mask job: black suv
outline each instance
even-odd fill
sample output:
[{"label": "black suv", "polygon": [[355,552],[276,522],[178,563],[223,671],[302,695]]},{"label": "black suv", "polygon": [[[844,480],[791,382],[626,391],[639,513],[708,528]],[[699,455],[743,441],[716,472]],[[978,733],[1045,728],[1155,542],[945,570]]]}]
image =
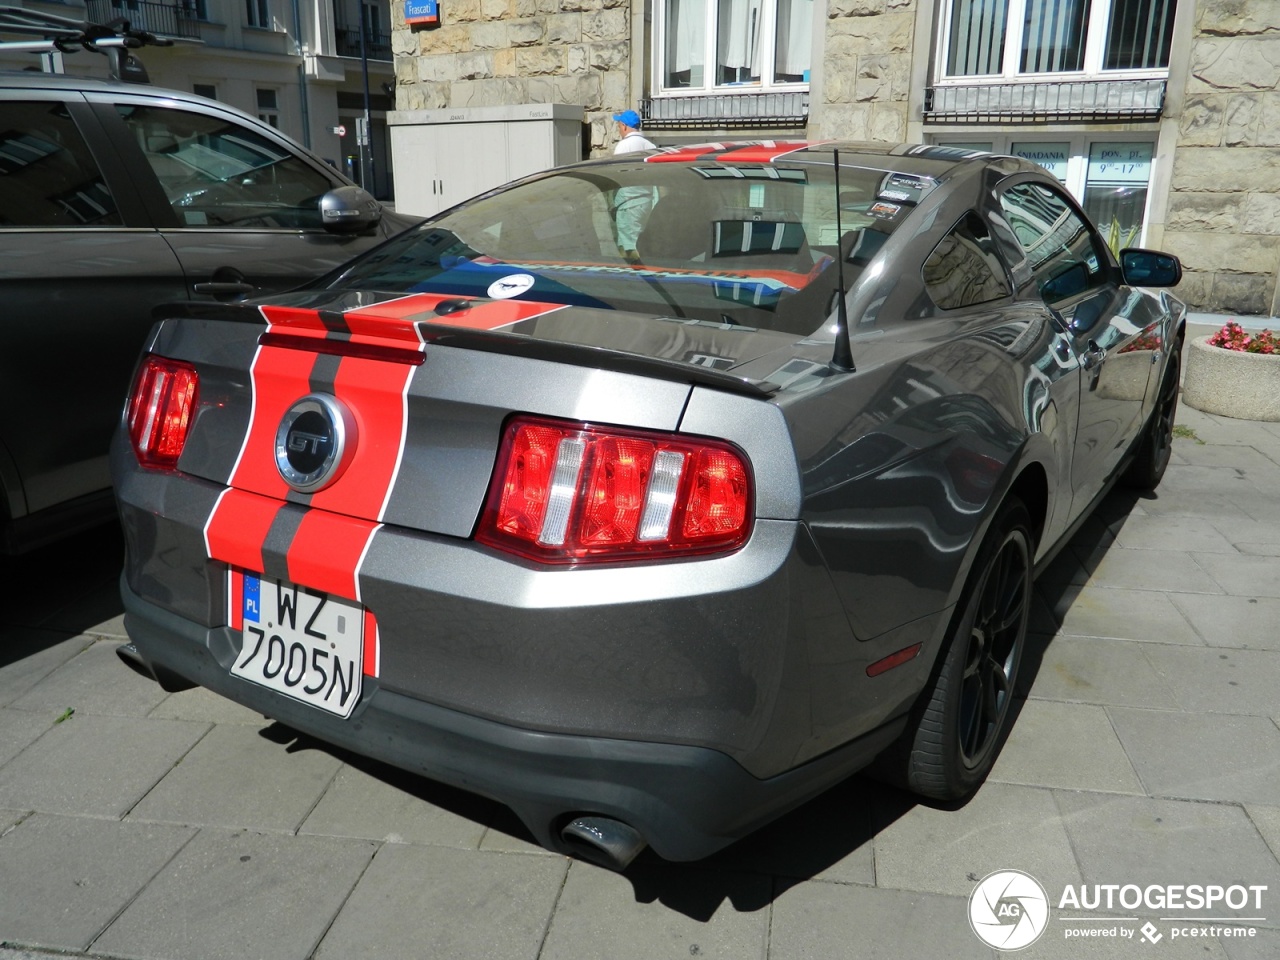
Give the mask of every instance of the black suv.
[{"label": "black suv", "polygon": [[0,72],[0,454],[0,553],[15,553],[112,516],[106,450],[155,306],[165,301],[233,299],[291,288],[312,279],[418,221],[384,210],[369,194],[271,127],[224,104],[175,90],[30,72]]}]

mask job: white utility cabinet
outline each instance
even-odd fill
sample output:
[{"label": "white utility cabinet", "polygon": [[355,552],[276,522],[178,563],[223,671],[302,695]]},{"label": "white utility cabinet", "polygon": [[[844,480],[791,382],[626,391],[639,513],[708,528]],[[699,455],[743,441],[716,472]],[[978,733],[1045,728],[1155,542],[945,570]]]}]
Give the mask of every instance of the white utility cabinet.
[{"label": "white utility cabinet", "polygon": [[582,124],[585,110],[576,104],[532,104],[388,112],[397,212],[427,217],[483,192],[523,176],[582,159]]}]

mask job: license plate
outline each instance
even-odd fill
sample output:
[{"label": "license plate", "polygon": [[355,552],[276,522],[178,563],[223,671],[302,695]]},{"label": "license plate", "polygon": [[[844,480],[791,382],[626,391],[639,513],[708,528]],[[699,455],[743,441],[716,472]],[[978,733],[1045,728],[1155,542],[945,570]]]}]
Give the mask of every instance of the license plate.
[{"label": "license plate", "polygon": [[361,606],[291,583],[244,573],[240,602],[243,615],[242,648],[231,670],[234,675],[345,718],[351,714],[361,691],[364,612]]}]

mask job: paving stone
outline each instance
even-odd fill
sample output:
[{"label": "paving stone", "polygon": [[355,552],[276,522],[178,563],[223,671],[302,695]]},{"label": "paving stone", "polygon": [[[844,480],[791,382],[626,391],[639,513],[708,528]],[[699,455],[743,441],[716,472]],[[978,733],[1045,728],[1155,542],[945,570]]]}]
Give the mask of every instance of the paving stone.
[{"label": "paving stone", "polygon": [[[1258,804],[1247,804],[1245,809],[1257,829],[1275,856],[1280,860],[1280,806],[1270,806]],[[1275,892],[1280,896],[1280,889]]]},{"label": "paving stone", "polygon": [[[1145,649],[1160,646],[1156,644],[1136,644],[1130,641],[1067,636],[1061,636],[1054,639],[1042,653],[1028,695],[1036,699],[1101,704],[1111,704],[1174,709],[1178,704],[1169,686],[1143,654]],[[1028,658],[1021,669],[1026,670],[1031,666]],[[1188,648],[1198,652],[1204,648]]]},{"label": "paving stone", "polygon": [[772,891],[769,877],[709,870],[690,865],[633,866],[624,876],[576,860],[571,866],[561,894],[539,960],[592,960],[601,956],[614,960],[702,957],[741,960],[766,957],[769,947],[769,904]]},{"label": "paving stone", "polygon": [[382,846],[315,953],[317,960],[375,955],[387,957],[438,957],[453,960],[532,960],[537,957],[564,880],[568,860],[503,855],[438,847],[391,845]]},{"label": "paving stone", "polygon": [[[1238,496],[1231,492],[1178,489],[1174,486],[1166,487],[1162,484],[1152,497],[1139,501],[1144,515],[1155,517],[1198,517],[1210,519],[1226,518],[1248,519],[1252,513],[1246,509]],[[1253,496],[1253,487],[1248,487],[1249,496]]]},{"label": "paving stone", "polygon": [[[1159,488],[1160,494],[1226,495],[1241,503],[1263,494],[1262,471],[1258,471],[1252,476],[1240,469],[1226,466],[1205,466],[1187,464],[1167,473]],[[1228,449],[1234,452],[1257,454],[1250,447],[1217,448]]]},{"label": "paving stone", "polygon": [[73,717],[56,725],[0,770],[0,806],[55,813],[120,818],[166,774],[209,729],[206,724],[121,717]]},{"label": "paving stone", "polygon": [[[477,849],[487,827],[487,818],[492,812],[492,802],[385,767],[377,768],[378,776],[345,764],[298,831],[303,834],[353,837],[397,843],[425,844]],[[468,816],[467,812],[479,813],[479,818]]]},{"label": "paving stone", "polygon": [[560,857],[563,856],[547,849],[534,841],[532,835],[510,809],[504,806],[498,806],[481,840],[480,847],[481,851],[490,852],[524,854],[537,856]]},{"label": "paving stone", "polygon": [[85,715],[145,716],[169,695],[157,683],[141,675],[120,660],[116,652],[119,641],[97,641],[44,678],[27,693],[10,704],[13,709],[39,711],[60,710],[70,707]]},{"label": "paving stone", "polygon": [[778,820],[760,829],[699,864],[723,870],[771,874],[784,877],[875,884],[874,839],[882,823],[891,822],[916,803],[909,795],[862,776],[854,776],[837,785]]},{"label": "paving stone", "polygon": [[[1269,557],[1208,554],[1197,554],[1195,558],[1197,563],[1214,578],[1225,593],[1236,596],[1255,597],[1280,597],[1280,578],[1275,560]],[[1197,592],[1219,592],[1215,591],[1192,591]]]},{"label": "paving stone", "polygon": [[26,817],[30,815],[31,811],[27,811],[6,809],[0,809],[0,838],[12,827]]},{"label": "paving stone", "polygon": [[[293,832],[308,815],[341,766],[341,761],[312,741],[274,723],[261,729],[236,724],[215,727],[131,812],[130,819]],[[297,740],[287,748],[281,739]]]},{"label": "paving stone", "polygon": [[1180,706],[1188,712],[1269,715],[1280,701],[1280,652],[1236,649],[1179,647],[1151,644],[1145,646],[1143,651],[1152,665],[1174,693]]},{"label": "paving stone", "polygon": [[1029,700],[1023,702],[1012,731],[990,775],[991,780],[1035,786],[1056,787],[1126,793],[1144,793],[1142,786],[1111,725],[1105,708],[1095,705]]},{"label": "paving stone", "polygon": [[[1235,805],[1057,791],[1064,823],[1086,884],[1175,884],[1266,885],[1272,893],[1272,906],[1280,905],[1280,865],[1243,809]],[[1257,916],[1253,903],[1243,910],[1216,907],[1211,911],[1185,911],[1187,916]],[[1140,915],[1177,916],[1177,911],[1155,911],[1143,906]],[[1280,927],[1280,911],[1271,911],[1276,915],[1264,925]]]},{"label": "paving stone", "polygon": [[811,960],[856,957],[860,960],[906,960],[910,958],[946,958],[950,960],[993,960],[994,952],[979,940],[969,927],[967,894],[964,898],[814,881],[800,884],[783,892],[774,903],[769,952],[769,960]]},{"label": "paving stone", "polygon": [[9,761],[36,740],[52,726],[56,716],[4,709],[0,709],[0,766]]},{"label": "paving stone", "polygon": [[202,687],[193,688],[170,694],[149,713],[149,717],[186,720],[220,724],[239,724],[261,727],[266,719],[262,714]]},{"label": "paving stone", "polygon": [[[42,623],[43,626],[92,636],[109,638],[122,641],[128,638],[123,623],[123,610],[118,581],[120,571],[116,570],[103,581],[81,596],[75,598]],[[123,564],[123,555],[119,562]]]},{"label": "paving stone", "polygon": [[1235,553],[1235,548],[1212,521],[1203,518],[1189,517],[1135,517],[1126,522],[1116,536],[1116,541],[1122,548],[1132,550],[1176,550],[1206,552]]},{"label": "paving stone", "polygon": [[1249,649],[1280,650],[1280,630],[1276,626],[1280,621],[1280,599],[1263,597],[1215,596],[1182,594],[1170,598],[1192,625],[1203,640],[1210,646]]},{"label": "paving stone", "polygon": [[1090,586],[1055,598],[1053,613],[1062,633],[1077,636],[1134,640],[1168,643],[1202,644],[1202,640],[1167,594],[1155,591],[1118,589],[1102,586]]},{"label": "paving stone", "polygon": [[[145,889],[93,945],[93,951],[129,957],[172,957],[186,960],[302,960],[309,957],[372,859],[377,845],[364,841],[270,835],[207,828],[200,831]],[[348,957],[397,955],[372,949],[368,943]],[[420,889],[421,877],[408,885],[411,891]]]},{"label": "paving stone", "polygon": [[[1037,942],[1015,954],[1001,954],[1023,960],[1136,960],[1157,957],[1161,960],[1228,960],[1227,954],[1215,940],[1171,940],[1167,931],[1161,934],[1161,938],[1156,945],[1141,941],[1137,923],[1101,922],[1078,922],[1062,921],[1051,915],[1048,928]],[[1093,929],[1101,928],[1115,930],[1121,927],[1134,932],[1133,938],[1066,936],[1066,929],[1082,928]]]},{"label": "paving stone", "polygon": [[968,897],[977,880],[1000,869],[1015,868],[1031,874],[1047,887],[1081,883],[1080,874],[1050,790],[988,782],[967,803],[955,810],[918,804],[879,831],[875,840],[876,886]]},{"label": "paving stone", "polygon": [[1274,960],[1280,956],[1280,931],[1264,929],[1258,929],[1254,937],[1224,937],[1219,942],[1220,948],[1224,950],[1228,960]]},{"label": "paving stone", "polygon": [[[1215,580],[1186,552],[1174,550],[1133,550],[1113,547],[1100,560],[1090,576],[1089,586],[1124,589],[1219,594],[1225,592],[1219,581]],[[1204,553],[1204,558],[1217,556]]]},{"label": "paving stone", "polygon": [[90,645],[91,639],[81,636],[68,636],[59,632],[25,628],[0,631],[0,705],[6,705],[26,694],[34,686],[64,663],[83,651]]},{"label": "paving stone", "polygon": [[63,949],[85,950],[105,927],[195,834],[187,828],[35,814],[0,840],[0,939]]},{"label": "paving stone", "polygon": [[1128,756],[1150,795],[1157,796],[1235,802],[1273,803],[1280,794],[1280,729],[1263,717],[1196,714],[1108,706],[1108,712]]}]

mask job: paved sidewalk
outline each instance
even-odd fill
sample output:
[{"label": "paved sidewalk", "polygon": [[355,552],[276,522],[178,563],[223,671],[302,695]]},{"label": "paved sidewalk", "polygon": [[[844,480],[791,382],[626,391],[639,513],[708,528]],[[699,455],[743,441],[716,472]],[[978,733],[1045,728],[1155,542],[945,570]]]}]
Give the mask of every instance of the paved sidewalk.
[{"label": "paved sidewalk", "polygon": [[[932,960],[998,956],[968,926],[968,899],[977,882],[995,870],[1025,870],[1046,888],[1052,909],[1046,932],[1021,958],[1193,958],[1251,960],[1280,955],[1280,426],[1210,417],[1183,407],[1173,463],[1156,497],[1114,493],[1038,585],[1033,635],[1015,728],[988,784],[963,808],[942,809],[857,777],[707,862],[670,866],[646,854],[623,876],[534,847],[510,814],[493,804],[336,751],[199,689],[169,696],[122,665],[114,652],[123,635],[115,582],[122,552],[118,534],[106,529],[4,567],[7,599],[0,614],[0,959],[66,955],[185,960],[419,958],[526,960],[717,958]],[[1099,910],[1059,908],[1064,890],[1127,884],[1265,886],[1254,903],[1195,910],[1116,902]],[[1259,919],[1190,923],[1185,916]]]}]

